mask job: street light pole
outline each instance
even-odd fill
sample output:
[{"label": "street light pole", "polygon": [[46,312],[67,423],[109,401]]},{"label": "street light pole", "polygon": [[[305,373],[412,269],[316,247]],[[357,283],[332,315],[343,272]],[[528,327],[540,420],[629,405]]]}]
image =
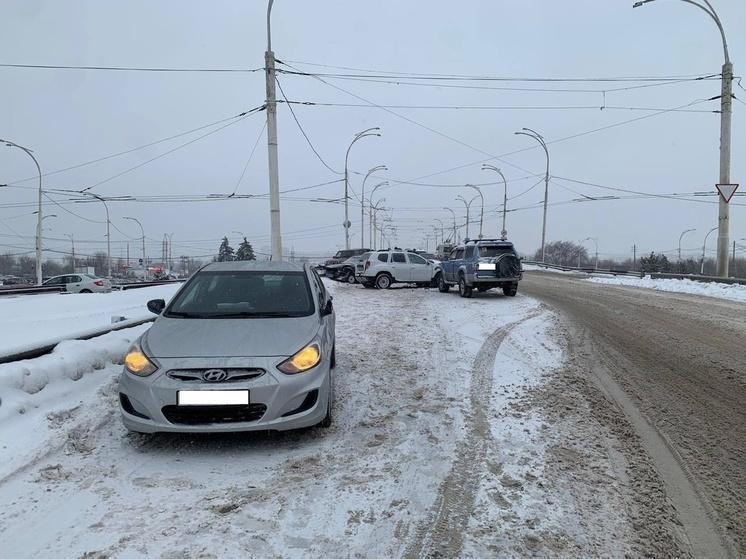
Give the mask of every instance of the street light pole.
[{"label": "street light pole", "polygon": [[452,208],[444,207],[442,208],[448,211],[452,214],[453,222],[453,234],[452,243],[455,245],[457,241],[456,240],[457,231],[456,224],[456,219],[455,212]]},{"label": "street light pole", "polygon": [[507,201],[507,182],[503,174],[500,169],[492,165],[486,164],[482,164],[482,170],[490,170],[494,171],[499,174],[503,181],[504,185],[504,197],[502,215],[502,224],[501,239],[506,240],[507,236],[506,223]]},{"label": "street light pole", "polygon": [[36,251],[36,261],[35,265],[36,279],[36,284],[41,286],[42,282],[42,195],[42,175],[38,161],[30,149],[15,143],[9,140],[0,139],[7,147],[15,147],[25,152],[34,162],[37,168],[38,174],[38,197],[37,220],[35,249]]},{"label": "street light pole", "polygon": [[484,198],[482,193],[480,189],[475,185],[467,184],[466,187],[472,188],[476,190],[481,200],[480,224],[479,230],[479,234],[478,238],[481,239],[483,238],[482,230],[483,228],[484,206]]},{"label": "street light pole", "polygon": [[145,247],[145,236],[144,229],[142,225],[138,219],[131,217],[124,217],[123,219],[130,220],[136,222],[139,226],[141,230],[142,238],[142,255],[144,275],[144,279],[147,279],[147,265]]},{"label": "street light pole", "polygon": [[703,246],[701,264],[700,274],[704,276],[704,266],[706,247],[707,240],[710,234],[720,228],[716,227],[712,229],[706,234],[706,235],[704,239]]},{"label": "street light pole", "polygon": [[590,240],[594,241],[595,249],[595,264],[594,269],[598,271],[598,238],[587,237],[587,238],[582,241],[589,240]]},{"label": "street light pole", "polygon": [[[440,225],[440,232],[441,244],[444,244],[445,240],[444,239],[444,226],[443,221],[438,218],[434,218],[434,220],[438,222]],[[436,250],[437,248],[437,234],[436,236]]]},{"label": "street light pole", "polygon": [[548,195],[548,189],[550,174],[550,158],[546,142],[539,133],[531,129],[523,127],[521,131],[514,133],[517,135],[525,135],[530,137],[539,142],[545,151],[546,159],[545,188],[543,210],[542,238],[541,243],[541,247],[542,263],[545,259],[546,229],[547,217]]},{"label": "street light pole", "polygon": [[467,200],[460,195],[455,198],[461,201],[465,204],[466,210],[466,234],[465,239],[469,239],[469,232],[470,210],[470,206],[478,196],[474,196],[471,200],[467,202]]},{"label": "street light pole", "polygon": [[275,59],[271,44],[271,27],[270,23],[271,11],[274,0],[269,0],[267,11],[267,49],[265,53],[265,73],[268,155],[271,240],[271,259],[277,261],[282,260],[282,246],[280,212],[277,125],[277,113],[275,67]]},{"label": "street light pole", "polygon": [[377,171],[384,170],[388,170],[386,165],[379,165],[369,169],[362,182],[361,203],[361,248],[365,248],[364,233],[364,219],[365,197],[365,184],[369,176],[373,173]]},{"label": "street light pole", "polygon": [[349,228],[351,224],[349,220],[349,181],[348,160],[350,151],[353,145],[359,140],[365,137],[374,136],[381,136],[380,132],[373,132],[381,129],[378,127],[372,127],[356,134],[347,149],[345,157],[344,176],[344,186],[345,184],[344,201],[345,216],[343,226],[345,230],[345,249],[350,250]]},{"label": "street light pole", "polygon": [[73,234],[66,234],[70,239],[71,240],[72,252],[72,266],[71,273],[75,273],[75,250],[74,239]]},{"label": "street light pole", "polygon": [[375,243],[374,232],[372,225],[372,198],[378,188],[385,185],[389,185],[389,181],[383,181],[376,184],[373,188],[368,198],[369,212],[369,239],[371,243]]},{"label": "street light pole", "polygon": [[682,232],[680,235],[678,243],[678,261],[681,262],[681,242],[684,235],[689,232],[693,232],[697,230],[692,228],[693,229],[688,229]]},{"label": "street light pole", "polygon": [[[730,176],[732,123],[732,99],[733,65],[731,61],[726,37],[722,23],[717,13],[709,0],[702,0],[704,5],[694,0],[680,0],[697,7],[707,13],[717,26],[721,36],[724,56],[721,78],[721,105],[719,171],[719,184],[730,184]],[[717,250],[717,268],[716,275],[720,277],[727,277],[729,264],[728,258],[729,242],[729,204],[719,195],[718,233]],[[636,8],[655,0],[644,0],[635,2],[632,8]]]},{"label": "street light pole", "polygon": [[372,213],[372,217],[373,235],[372,239],[373,243],[373,250],[377,249],[376,237],[377,221],[377,212],[380,208],[380,204],[382,204],[385,200],[385,198],[380,198],[374,206],[371,202]]}]

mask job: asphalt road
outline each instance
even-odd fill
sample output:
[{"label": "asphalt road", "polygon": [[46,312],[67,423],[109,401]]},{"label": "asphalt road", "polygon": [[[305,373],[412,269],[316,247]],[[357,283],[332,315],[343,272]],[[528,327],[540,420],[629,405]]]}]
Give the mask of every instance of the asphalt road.
[{"label": "asphalt road", "polygon": [[522,292],[537,298],[559,311],[570,360],[582,374],[592,378],[610,401],[622,410],[663,481],[695,556],[746,556],[746,305],[707,297],[597,284],[573,276],[543,273],[528,273],[521,286]]}]

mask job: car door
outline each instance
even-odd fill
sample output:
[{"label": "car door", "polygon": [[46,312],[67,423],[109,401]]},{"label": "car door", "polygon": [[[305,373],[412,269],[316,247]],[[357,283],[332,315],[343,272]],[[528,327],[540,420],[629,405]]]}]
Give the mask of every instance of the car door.
[{"label": "car door", "polygon": [[82,277],[78,275],[67,275],[66,278],[66,283],[67,291],[71,293],[79,293],[82,288]]},{"label": "car door", "polygon": [[409,261],[410,277],[410,281],[417,282],[430,282],[432,278],[432,267],[429,262],[417,254],[411,253],[406,253]]},{"label": "car door", "polygon": [[390,268],[395,280],[399,282],[407,282],[411,281],[410,265],[409,265],[403,252],[393,252],[391,255]]},{"label": "car door", "polygon": [[447,267],[445,270],[446,280],[450,282],[455,282],[457,277],[457,271],[460,265],[463,254],[463,248],[454,248],[451,252],[449,256],[449,260],[447,262]]}]

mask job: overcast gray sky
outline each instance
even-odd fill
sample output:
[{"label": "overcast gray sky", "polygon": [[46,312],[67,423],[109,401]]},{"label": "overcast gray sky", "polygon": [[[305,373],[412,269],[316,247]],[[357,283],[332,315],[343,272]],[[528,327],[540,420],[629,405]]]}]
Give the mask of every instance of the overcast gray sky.
[{"label": "overcast gray sky", "polygon": [[[280,82],[290,100],[365,105],[338,87],[378,105],[517,107],[522,109],[433,109],[356,107],[295,106],[296,116],[320,155],[335,171],[342,171],[346,148],[356,131],[380,125],[383,136],[357,142],[350,155],[350,168],[358,173],[383,163],[390,169],[379,177],[447,185],[495,182],[496,175],[480,170],[481,161],[527,147],[532,149],[492,161],[509,177],[509,196],[518,196],[538,181],[545,165],[543,152],[528,138],[512,134],[524,126],[538,130],[549,142],[643,116],[648,118],[550,145],[553,177],[548,222],[548,240],[598,237],[601,256],[627,257],[635,243],[640,251],[675,249],[681,230],[697,228],[683,243],[693,256],[701,247],[704,234],[718,223],[716,197],[697,197],[698,202],[661,198],[569,202],[583,197],[626,195],[565,179],[660,194],[713,191],[718,178],[719,115],[708,111],[719,110],[720,81],[642,82],[446,82],[460,87],[416,86],[404,75],[397,84],[334,78],[280,75]],[[273,47],[278,59],[307,72],[358,75],[362,72],[308,65],[312,63],[394,73],[457,74],[519,78],[599,78],[627,76],[697,76],[719,73],[723,58],[718,30],[702,11],[677,0],[663,0],[632,10],[632,0],[418,1],[383,0],[363,2],[277,0],[273,12]],[[32,148],[47,172],[117,153],[233,116],[264,103],[264,73],[177,73],[1,68],[0,136]],[[192,68],[261,68],[266,42],[264,1],[131,1],[127,2],[6,0],[0,4],[1,63]],[[239,230],[260,250],[268,248],[268,200],[261,198],[195,202],[111,202],[113,256],[122,255],[128,237],[139,237],[139,229],[123,216],[139,217],[145,226],[149,253],[159,255],[163,233],[173,233],[173,254],[208,255],[216,250],[219,238],[227,234],[237,244]],[[103,196],[202,195],[233,192],[266,120],[263,111],[91,190]],[[285,248],[320,255],[344,246],[342,205],[310,200],[341,198],[342,182],[287,194],[281,204]],[[438,219],[451,223],[445,205],[465,214],[454,198],[469,189],[400,185],[378,189],[398,228],[397,245],[422,247],[424,234]],[[312,153],[285,105],[279,105],[280,188],[287,190],[340,179]],[[46,188],[81,190],[159,155],[217,127],[213,127],[121,156],[44,178]],[[35,183],[30,181],[0,190],[0,246],[4,253],[33,248]],[[67,251],[66,233],[75,235],[80,253],[104,248],[101,204],[76,204],[63,206],[91,222],[74,216],[57,206],[44,206],[59,217],[45,221],[46,246]],[[508,202],[508,234],[522,252],[532,252],[540,245],[542,184]],[[737,76],[746,63],[746,3],[741,0],[712,0],[724,23]],[[237,191],[241,194],[267,194],[267,135],[262,136]],[[735,85],[732,182],[743,179],[745,91]],[[17,149],[0,149],[0,184],[34,176],[33,163]],[[498,235],[502,185],[486,185],[485,235]],[[731,207],[731,238],[746,238],[744,196]],[[352,198],[352,245],[359,245],[360,205]],[[657,113],[611,107],[674,108],[690,104],[688,112]],[[584,89],[580,92],[529,91],[525,89]],[[352,174],[352,187],[359,195],[361,176]],[[652,87],[610,91],[640,84]],[[707,246],[714,255],[715,235]]]}]

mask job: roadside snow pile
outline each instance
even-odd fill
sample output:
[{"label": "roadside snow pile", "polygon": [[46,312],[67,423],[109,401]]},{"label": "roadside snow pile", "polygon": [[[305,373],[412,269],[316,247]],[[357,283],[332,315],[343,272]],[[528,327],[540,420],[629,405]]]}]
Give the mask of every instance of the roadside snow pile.
[{"label": "roadside snow pile", "polygon": [[130,320],[144,319],[153,316],[146,308],[147,301],[151,299],[162,298],[168,301],[182,284],[168,284],[158,286],[107,293],[83,294],[59,294],[27,295],[15,297],[0,297],[0,355],[6,355],[47,344],[52,344],[60,340],[74,338],[110,325],[112,316],[123,316]]},{"label": "roadside snow pile", "polygon": [[588,280],[595,283],[639,287],[669,292],[685,293],[712,297],[742,302],[746,302],[746,285],[717,283],[709,283],[699,282],[687,279],[652,279],[649,275],[643,278],[627,277],[595,277]]}]

